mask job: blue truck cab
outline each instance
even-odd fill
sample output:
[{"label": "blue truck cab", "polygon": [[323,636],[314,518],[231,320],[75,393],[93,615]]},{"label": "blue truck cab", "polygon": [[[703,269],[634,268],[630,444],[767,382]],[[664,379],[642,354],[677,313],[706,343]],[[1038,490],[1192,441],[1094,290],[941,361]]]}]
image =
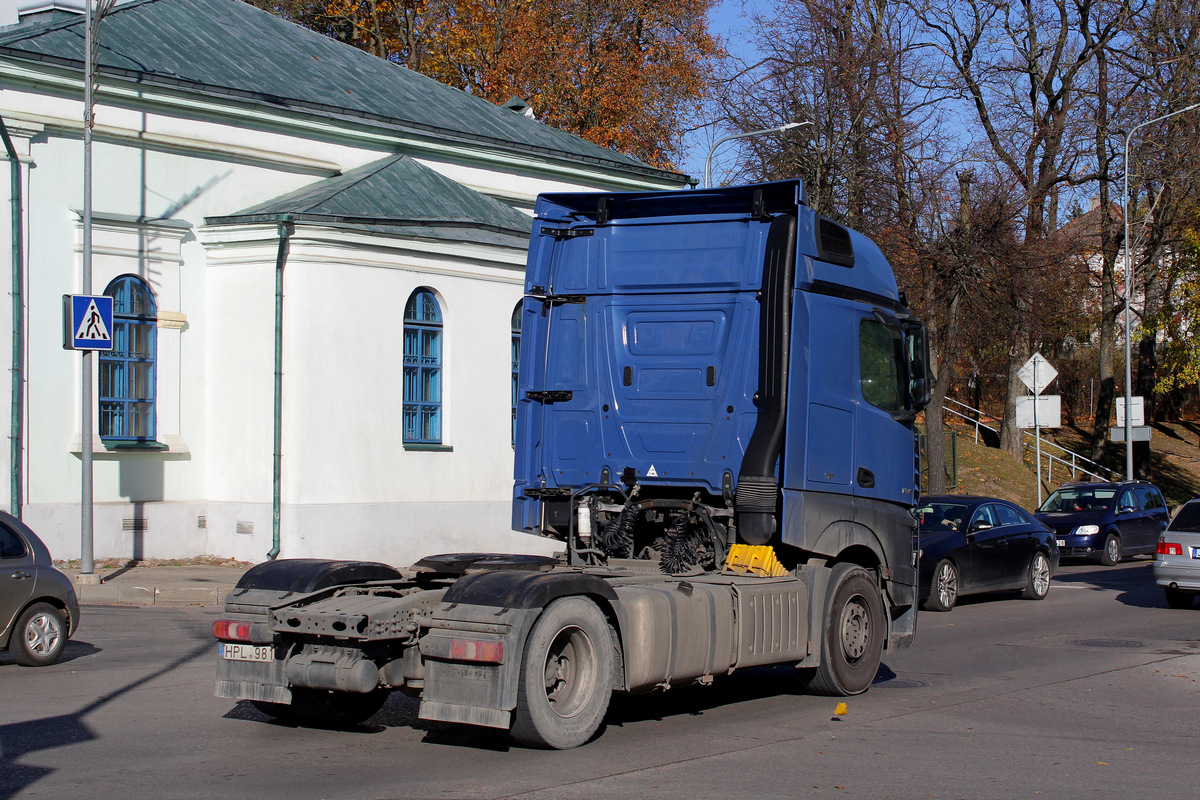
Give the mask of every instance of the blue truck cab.
[{"label": "blue truck cab", "polygon": [[719,567],[730,544],[783,545],[779,556],[789,568],[812,558],[837,558],[852,547],[869,549],[905,605],[915,582],[911,514],[920,480],[912,421],[927,399],[929,383],[924,327],[909,314],[888,261],[869,239],[809,209],[801,181],[688,192],[545,195],[537,202],[523,305],[513,523],[515,529],[557,536],[592,559],[657,558],[667,573]]}]

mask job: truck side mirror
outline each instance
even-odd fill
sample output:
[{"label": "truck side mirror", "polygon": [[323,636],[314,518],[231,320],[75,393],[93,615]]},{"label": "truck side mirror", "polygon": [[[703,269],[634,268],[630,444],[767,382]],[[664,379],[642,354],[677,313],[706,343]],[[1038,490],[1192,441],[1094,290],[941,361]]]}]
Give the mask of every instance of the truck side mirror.
[{"label": "truck side mirror", "polygon": [[911,409],[915,412],[924,408],[930,401],[932,390],[933,376],[930,369],[930,357],[927,327],[919,320],[909,319],[904,326],[909,384],[909,401]]}]

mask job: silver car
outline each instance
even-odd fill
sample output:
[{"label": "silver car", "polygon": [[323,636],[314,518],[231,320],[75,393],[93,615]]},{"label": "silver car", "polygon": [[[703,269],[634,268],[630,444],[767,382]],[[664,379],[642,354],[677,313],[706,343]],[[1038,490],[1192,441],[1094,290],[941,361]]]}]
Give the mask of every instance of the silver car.
[{"label": "silver car", "polygon": [[1173,608],[1191,608],[1195,594],[1200,593],[1200,499],[1193,499],[1180,508],[1166,529],[1160,536],[1153,566],[1153,571],[1156,583],[1164,588],[1168,605]]},{"label": "silver car", "polygon": [[0,512],[0,650],[8,650],[16,663],[26,666],[43,666],[54,663],[60,658],[67,641],[77,627],[80,614],[76,595],[70,579],[54,567],[48,549],[28,527],[8,513]]}]

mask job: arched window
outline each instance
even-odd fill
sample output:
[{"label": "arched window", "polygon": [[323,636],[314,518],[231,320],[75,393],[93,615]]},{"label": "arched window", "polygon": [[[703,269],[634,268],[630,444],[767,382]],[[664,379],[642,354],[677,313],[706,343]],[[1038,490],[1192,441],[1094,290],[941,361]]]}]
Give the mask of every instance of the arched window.
[{"label": "arched window", "polygon": [[442,319],[438,303],[433,293],[426,288],[415,290],[406,304],[404,316],[404,371],[403,442],[418,444],[440,444],[442,440],[441,412],[442,408]]},{"label": "arched window", "polygon": [[518,389],[518,372],[521,346],[522,302],[518,302],[512,315],[511,322],[511,390],[512,424],[511,433],[513,445],[515,445],[515,438],[517,411]]},{"label": "arched window", "polygon": [[156,434],[155,400],[156,394],[157,309],[150,288],[143,280],[135,276],[122,276],[111,282],[103,293],[113,298],[113,314],[112,349],[99,353],[99,431],[102,439],[133,442],[154,441]]}]

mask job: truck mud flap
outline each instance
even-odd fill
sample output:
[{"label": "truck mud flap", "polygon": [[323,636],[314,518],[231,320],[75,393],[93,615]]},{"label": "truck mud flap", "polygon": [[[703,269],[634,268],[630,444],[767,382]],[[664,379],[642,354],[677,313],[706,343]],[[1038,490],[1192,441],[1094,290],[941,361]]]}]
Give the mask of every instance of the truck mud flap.
[{"label": "truck mud flap", "polygon": [[272,662],[268,663],[237,661],[220,658],[217,665],[217,675],[215,696],[225,698],[287,704],[291,703],[291,694],[284,676],[284,661],[278,658]]},{"label": "truck mud flap", "polygon": [[425,667],[424,688],[418,717],[424,720],[462,723],[502,729],[510,728],[512,711],[516,705],[517,685],[525,637],[541,609],[504,609],[499,611],[493,606],[443,604],[433,616],[429,632],[421,639],[420,648]]}]

